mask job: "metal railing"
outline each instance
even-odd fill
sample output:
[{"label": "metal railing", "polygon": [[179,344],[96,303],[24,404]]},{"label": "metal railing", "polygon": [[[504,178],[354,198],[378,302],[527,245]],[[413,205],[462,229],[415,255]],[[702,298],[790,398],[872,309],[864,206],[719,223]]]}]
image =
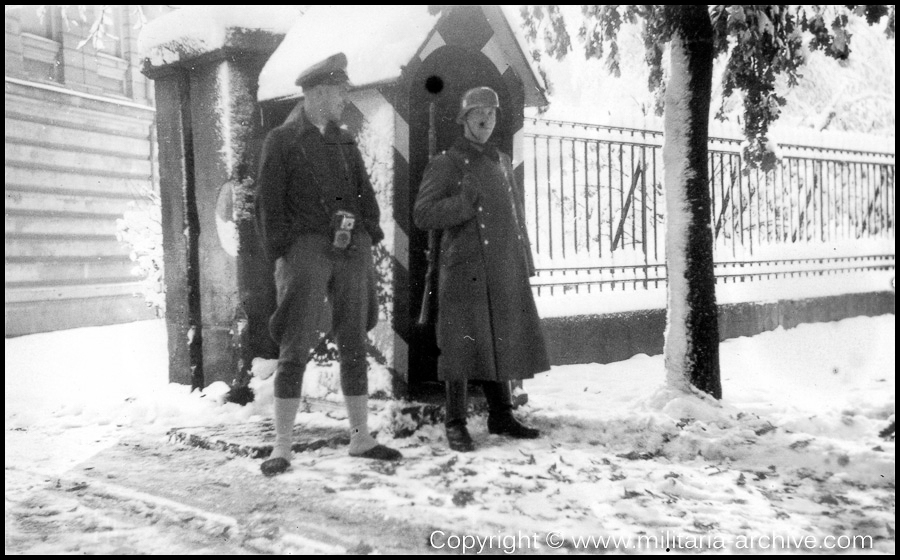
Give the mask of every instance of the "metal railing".
[{"label": "metal railing", "polygon": [[[821,276],[857,271],[895,270],[894,254],[864,256],[773,259],[768,260],[715,262],[714,267],[717,283],[753,282],[759,280]],[[664,287],[666,282],[666,266],[661,264],[615,266],[539,268],[532,284],[537,294],[586,293],[622,290],[651,289]]]},{"label": "metal railing", "polygon": [[[711,137],[708,160],[712,209],[710,226],[714,234],[717,280],[723,282],[833,273],[843,270],[893,269],[894,205],[894,153],[798,144],[780,145],[782,155],[773,171],[744,170],[739,139]],[[533,283],[537,293],[632,286],[638,288],[658,287],[665,284],[664,226],[665,204],[662,165],[662,133],[658,131],[567,122],[527,119],[523,138],[526,215],[538,271]],[[875,250],[859,252],[859,242],[875,243]],[[823,246],[847,251],[832,250],[827,257],[821,256]]]}]

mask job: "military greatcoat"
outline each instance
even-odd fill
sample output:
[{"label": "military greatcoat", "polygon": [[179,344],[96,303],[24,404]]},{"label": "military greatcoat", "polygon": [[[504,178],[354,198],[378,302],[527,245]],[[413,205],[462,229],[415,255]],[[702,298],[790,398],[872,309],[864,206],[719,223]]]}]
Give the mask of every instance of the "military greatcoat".
[{"label": "military greatcoat", "polygon": [[433,159],[426,169],[414,207],[414,222],[419,229],[442,229],[439,260],[437,339],[439,348],[438,377],[445,381],[469,379],[495,381],[526,379],[550,368],[544,340],[529,281],[534,269],[524,218],[524,205],[516,185],[509,157],[490,146],[480,146],[461,138],[446,152]]}]

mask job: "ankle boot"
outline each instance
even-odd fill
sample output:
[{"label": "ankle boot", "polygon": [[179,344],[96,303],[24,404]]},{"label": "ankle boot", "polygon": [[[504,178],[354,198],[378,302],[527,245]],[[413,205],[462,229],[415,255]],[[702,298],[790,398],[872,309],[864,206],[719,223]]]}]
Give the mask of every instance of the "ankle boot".
[{"label": "ankle boot", "polygon": [[517,420],[509,409],[504,410],[490,411],[487,423],[489,434],[506,435],[519,439],[537,439],[540,435],[539,430],[524,425]]},{"label": "ankle boot", "polygon": [[445,425],[448,445],[452,450],[460,452],[470,452],[475,449],[475,445],[468,431],[465,423],[454,422]]}]

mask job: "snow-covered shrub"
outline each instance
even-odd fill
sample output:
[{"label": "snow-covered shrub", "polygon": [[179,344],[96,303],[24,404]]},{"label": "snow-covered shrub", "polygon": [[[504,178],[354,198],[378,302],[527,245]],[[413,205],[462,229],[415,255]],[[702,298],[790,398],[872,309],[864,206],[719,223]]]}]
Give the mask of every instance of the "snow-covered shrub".
[{"label": "snow-covered shrub", "polygon": [[122,218],[116,220],[117,239],[130,247],[130,258],[135,264],[132,274],[143,278],[142,293],[149,307],[153,308],[159,318],[165,315],[165,293],[163,255],[163,243],[160,195],[147,187],[140,194],[140,199],[129,202],[129,210],[125,212]]},{"label": "snow-covered shrub", "polygon": [[380,412],[373,421],[373,426],[377,425],[379,433],[385,433],[389,434],[393,437],[409,437],[419,429],[423,423],[415,418],[416,407],[410,407],[410,403],[395,400],[389,402]]},{"label": "snow-covered shrub", "polygon": [[374,254],[374,264],[376,279],[376,298],[378,303],[379,313],[379,320],[390,320],[390,312],[393,308],[392,271],[392,256],[390,252],[384,244],[378,244],[373,248]]},{"label": "snow-covered shrub", "polygon": [[338,361],[338,348],[333,336],[329,334],[328,336],[323,337],[313,351],[313,359],[316,364],[323,365]]}]

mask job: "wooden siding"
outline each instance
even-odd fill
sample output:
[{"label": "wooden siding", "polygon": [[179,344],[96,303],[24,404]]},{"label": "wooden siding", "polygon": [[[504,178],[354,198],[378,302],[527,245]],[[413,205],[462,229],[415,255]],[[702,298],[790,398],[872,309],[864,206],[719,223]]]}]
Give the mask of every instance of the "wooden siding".
[{"label": "wooden siding", "polygon": [[110,100],[7,79],[5,85],[5,332],[7,337],[46,331],[149,319],[155,317],[140,294],[140,278],[134,275],[128,247],[116,239],[116,219],[123,216],[132,201],[142,201],[141,191],[152,188],[154,173],[152,142],[153,110],[130,102]]}]

